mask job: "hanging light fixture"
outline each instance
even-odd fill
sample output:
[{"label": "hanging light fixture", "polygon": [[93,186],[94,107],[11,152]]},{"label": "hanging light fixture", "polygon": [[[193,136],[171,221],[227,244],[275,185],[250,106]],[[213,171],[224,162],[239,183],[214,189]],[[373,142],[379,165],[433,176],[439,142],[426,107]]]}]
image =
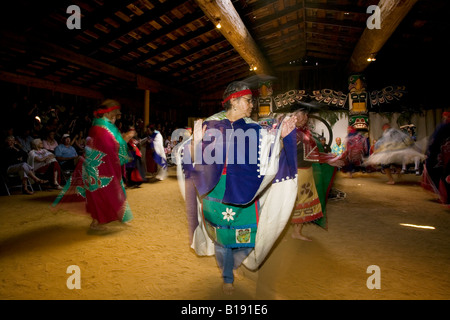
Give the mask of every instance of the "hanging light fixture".
[{"label": "hanging light fixture", "polygon": [[376,61],[375,55],[373,52],[367,59],[368,62],[371,62]]}]

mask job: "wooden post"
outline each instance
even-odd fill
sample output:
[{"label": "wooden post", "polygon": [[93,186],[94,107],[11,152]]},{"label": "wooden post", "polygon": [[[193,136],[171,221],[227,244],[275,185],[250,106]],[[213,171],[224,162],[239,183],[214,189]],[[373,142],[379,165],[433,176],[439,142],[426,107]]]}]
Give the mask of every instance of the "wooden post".
[{"label": "wooden post", "polygon": [[396,0],[381,0],[378,5],[380,12],[380,28],[365,29],[354,50],[351,57],[347,68],[349,72],[363,72],[371,62],[367,60],[372,55],[376,56],[386,42],[407,14],[417,1],[418,0],[404,0],[400,1]]},{"label": "wooden post", "polygon": [[150,100],[150,90],[145,90],[145,94],[144,109],[144,124],[146,127],[149,123],[149,118]]},{"label": "wooden post", "polygon": [[214,1],[208,0],[196,0],[197,3],[211,22],[216,25],[220,22],[221,27],[219,30],[245,61],[249,64],[249,68],[254,67],[258,68],[253,71],[257,74],[273,75],[273,71],[261,52],[253,38],[251,36],[236,10],[230,0],[218,0]]}]

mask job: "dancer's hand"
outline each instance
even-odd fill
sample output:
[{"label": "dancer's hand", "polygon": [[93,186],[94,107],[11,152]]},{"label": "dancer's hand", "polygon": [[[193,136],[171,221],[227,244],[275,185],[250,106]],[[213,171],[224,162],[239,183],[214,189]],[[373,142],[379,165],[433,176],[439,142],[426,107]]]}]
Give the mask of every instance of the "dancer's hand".
[{"label": "dancer's hand", "polygon": [[284,119],[282,123],[281,136],[283,138],[287,136],[291,131],[295,129],[297,120],[296,116],[292,116]]}]

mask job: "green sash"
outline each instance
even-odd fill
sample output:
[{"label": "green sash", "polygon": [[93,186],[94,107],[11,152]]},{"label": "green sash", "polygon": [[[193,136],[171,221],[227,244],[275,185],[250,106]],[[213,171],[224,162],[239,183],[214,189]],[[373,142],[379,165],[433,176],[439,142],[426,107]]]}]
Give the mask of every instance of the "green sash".
[{"label": "green sash", "polygon": [[217,185],[207,196],[202,199],[202,209],[205,226],[209,236],[213,241],[222,246],[231,248],[244,247],[254,247],[257,228],[258,212],[258,201],[256,201],[244,206],[238,206],[222,203],[220,199],[222,199],[225,191],[226,179],[226,175],[222,175]]},{"label": "green sash", "polygon": [[107,118],[103,117],[102,118],[98,118],[94,119],[92,126],[99,126],[109,131],[114,137],[118,143],[119,145],[118,155],[119,155],[120,164],[123,165],[127,163],[131,160],[128,153],[128,147],[119,130],[116,125],[111,122],[110,122]]}]

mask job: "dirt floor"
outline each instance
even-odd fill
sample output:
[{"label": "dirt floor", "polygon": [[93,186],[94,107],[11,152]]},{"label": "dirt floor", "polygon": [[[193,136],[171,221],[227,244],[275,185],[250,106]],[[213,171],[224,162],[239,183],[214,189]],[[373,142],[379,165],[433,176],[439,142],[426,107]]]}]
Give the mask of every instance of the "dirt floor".
[{"label": "dirt floor", "polygon": [[[371,300],[400,299],[450,299],[450,210],[437,203],[434,196],[421,188],[415,175],[403,175],[396,185],[385,185],[386,178],[382,173],[356,174],[353,179],[338,173],[334,187],[346,193],[345,199],[330,201],[328,205],[328,231],[311,224],[304,227],[304,233],[311,238],[312,243],[290,238],[291,226],[288,225],[267,260],[256,273],[242,267],[236,271],[235,294],[227,297],[222,293],[220,274],[213,257],[197,257],[189,247],[184,203],[179,191],[174,169],[171,168],[169,177],[165,181],[144,183],[141,188],[127,190],[129,203],[135,217],[130,226],[112,223],[108,232],[89,231],[90,218],[63,212],[53,213],[49,207],[57,194],[56,190],[35,192],[31,197],[17,193],[11,196],[0,196],[0,300],[30,299],[36,300],[61,299],[166,300],[279,299],[286,300],[309,299],[367,299]],[[71,275],[67,270],[70,265],[79,266],[81,289],[69,289],[66,282]],[[378,276],[380,289],[369,289],[366,282],[377,283],[371,279]],[[435,227],[435,229],[421,229],[401,225],[401,223]],[[372,273],[368,268],[374,264],[379,271]]]}]

